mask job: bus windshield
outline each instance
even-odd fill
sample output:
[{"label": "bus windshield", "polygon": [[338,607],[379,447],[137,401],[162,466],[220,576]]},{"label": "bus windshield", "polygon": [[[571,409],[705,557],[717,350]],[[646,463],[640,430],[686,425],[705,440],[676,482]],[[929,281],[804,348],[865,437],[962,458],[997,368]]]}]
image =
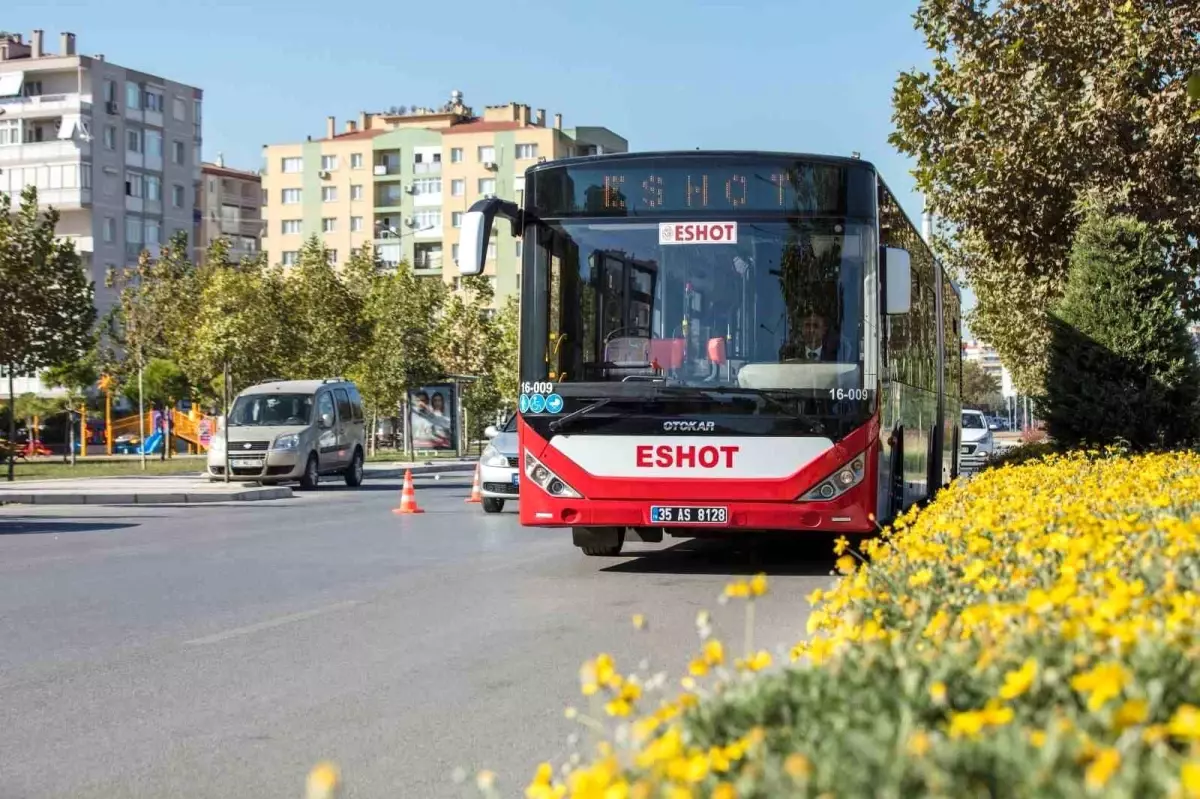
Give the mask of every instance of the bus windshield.
[{"label": "bus windshield", "polygon": [[565,220],[540,223],[533,232],[538,248],[533,266],[535,286],[527,286],[522,315],[522,380],[551,380],[565,388],[578,384],[648,382],[659,385],[780,392],[825,398],[838,391],[863,388],[864,276],[877,248],[871,226],[847,219],[778,219],[762,221],[679,223],[656,220]]}]

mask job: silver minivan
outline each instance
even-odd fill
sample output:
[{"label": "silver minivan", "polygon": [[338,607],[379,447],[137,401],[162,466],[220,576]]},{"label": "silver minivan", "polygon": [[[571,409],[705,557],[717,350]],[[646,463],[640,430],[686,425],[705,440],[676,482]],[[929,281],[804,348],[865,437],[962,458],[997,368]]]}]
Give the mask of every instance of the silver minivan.
[{"label": "silver minivan", "polygon": [[234,401],[227,420],[222,420],[218,433],[212,438],[207,457],[208,478],[223,481],[227,462],[230,479],[242,482],[275,483],[298,481],[302,490],[316,490],[321,476],[343,475],[347,486],[358,487],[363,481],[366,429],[361,397],[354,383],[339,378],[325,380],[275,381],[256,385],[241,392]]}]

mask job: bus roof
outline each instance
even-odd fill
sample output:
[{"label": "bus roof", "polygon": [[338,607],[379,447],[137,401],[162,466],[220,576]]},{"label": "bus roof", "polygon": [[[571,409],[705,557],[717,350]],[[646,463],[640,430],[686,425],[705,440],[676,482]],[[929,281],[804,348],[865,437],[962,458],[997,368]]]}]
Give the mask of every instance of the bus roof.
[{"label": "bus roof", "polygon": [[859,158],[806,153],[746,150],[698,150],[646,151],[578,156],[553,160],[531,166],[526,172],[530,172],[602,162],[633,161],[658,158],[711,158],[736,160],[749,159],[790,159],[845,166],[863,167],[878,172],[873,163]]}]

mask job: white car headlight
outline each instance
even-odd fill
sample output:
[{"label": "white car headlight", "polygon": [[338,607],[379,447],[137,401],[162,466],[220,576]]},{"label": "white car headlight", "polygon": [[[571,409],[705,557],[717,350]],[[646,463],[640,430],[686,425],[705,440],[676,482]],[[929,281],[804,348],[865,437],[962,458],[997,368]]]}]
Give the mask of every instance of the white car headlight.
[{"label": "white car headlight", "polygon": [[297,433],[280,435],[276,438],[272,446],[272,451],[289,451],[297,449],[299,444],[299,437]]},{"label": "white car headlight", "polygon": [[484,466],[499,468],[508,467],[508,458],[498,451],[492,444],[488,444],[485,448],[481,456],[480,463]]},{"label": "white car headlight", "polygon": [[222,434],[212,435],[210,439],[208,451],[213,454],[222,454],[225,450],[225,440]]}]

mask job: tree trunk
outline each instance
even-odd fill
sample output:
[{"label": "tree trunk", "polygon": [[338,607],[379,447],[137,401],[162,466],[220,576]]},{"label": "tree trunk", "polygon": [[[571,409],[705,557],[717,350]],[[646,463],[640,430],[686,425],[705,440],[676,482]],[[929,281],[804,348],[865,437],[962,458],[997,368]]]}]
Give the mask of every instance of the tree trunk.
[{"label": "tree trunk", "polygon": [[11,451],[8,458],[7,471],[7,481],[11,482],[15,480],[15,451],[16,427],[14,366],[10,363],[7,368],[9,403],[8,443]]},{"label": "tree trunk", "polygon": [[[68,431],[68,444],[69,462],[72,467],[76,465],[75,444],[75,432],[74,413],[68,405],[67,411]],[[84,418],[84,423],[86,426],[86,421]]]},{"label": "tree trunk", "polygon": [[146,454],[146,432],[143,391],[143,369],[139,363],[138,378],[138,402],[139,416],[140,448],[141,456],[140,460],[142,472],[147,469]]},{"label": "tree trunk", "polygon": [[230,424],[230,397],[230,379],[228,361],[226,357],[223,366],[223,403],[224,407],[223,416],[224,421],[222,433],[225,437],[224,442],[223,475],[226,484],[231,483],[229,449],[230,445],[228,432]]}]

